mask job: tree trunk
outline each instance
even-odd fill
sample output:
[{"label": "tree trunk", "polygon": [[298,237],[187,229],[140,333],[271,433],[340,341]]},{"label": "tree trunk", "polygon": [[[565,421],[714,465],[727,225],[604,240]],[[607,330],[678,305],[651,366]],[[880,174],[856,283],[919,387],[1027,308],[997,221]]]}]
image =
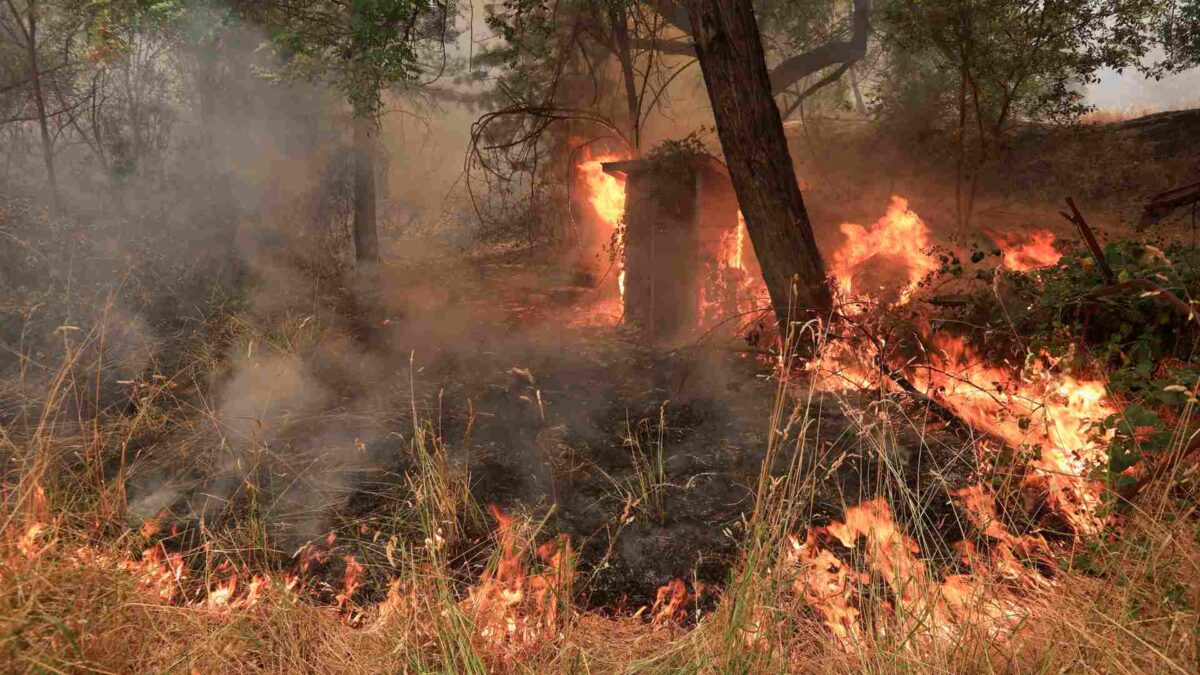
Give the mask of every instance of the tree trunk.
[{"label": "tree trunk", "polygon": [[37,12],[36,3],[28,2],[27,29],[25,33],[27,56],[29,61],[30,79],[40,130],[42,151],[53,203],[57,210],[60,205],[59,194],[54,163],[53,149],[49,129],[45,102],[40,75],[37,48]]},{"label": "tree trunk", "polygon": [[787,335],[787,322],[829,317],[832,302],[823,264],[796,179],[778,109],[774,101],[761,39],[749,0],[690,0],[688,6],[692,32],[718,131],[738,200],[783,335]]},{"label": "tree trunk", "polygon": [[630,39],[627,26],[627,17],[623,6],[613,11],[611,19],[612,30],[618,53],[626,94],[630,140],[636,153],[640,152],[640,98],[636,83],[634,68],[631,51]]},{"label": "tree trunk", "polygon": [[354,165],[354,206],[353,231],[356,259],[360,262],[377,262],[379,258],[379,248],[376,217],[375,173],[374,168],[374,135],[377,130],[375,122],[369,118],[356,116],[353,123]]}]

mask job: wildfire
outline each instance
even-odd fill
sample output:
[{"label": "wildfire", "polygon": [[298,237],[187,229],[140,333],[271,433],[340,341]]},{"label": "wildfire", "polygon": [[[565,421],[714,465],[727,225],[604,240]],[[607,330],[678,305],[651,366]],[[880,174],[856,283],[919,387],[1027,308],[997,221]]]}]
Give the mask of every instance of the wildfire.
[{"label": "wildfire", "polygon": [[909,209],[907,198],[892,196],[885,214],[870,229],[854,223],[844,223],[839,227],[846,240],[833,254],[831,268],[841,294],[846,298],[869,294],[882,298],[881,290],[895,288],[892,304],[901,304],[907,301],[923,278],[938,268],[938,262],[927,253],[930,246],[930,231],[917,214]]},{"label": "wildfire", "polygon": [[989,234],[1000,249],[1004,266],[1015,271],[1027,271],[1057,264],[1061,257],[1055,246],[1056,239],[1054,234],[1045,230],[1038,230],[1030,233],[1024,240],[1015,241],[1004,235],[993,233]]},{"label": "wildfire", "polygon": [[1104,384],[1098,381],[1084,380],[1049,370],[1036,361],[1016,376],[1008,369],[984,365],[984,360],[960,339],[943,335],[934,337],[933,342],[939,351],[931,356],[931,366],[913,375],[914,383],[933,393],[966,422],[999,438],[1012,447],[1036,446],[1040,455],[1030,463],[1030,471],[1024,479],[1027,487],[1044,489],[1049,505],[1079,534],[1094,534],[1102,524],[1096,513],[1100,506],[1101,486],[1090,479],[1089,475],[1107,461],[1106,441],[1098,432],[1101,422],[1117,411],[1107,398]]},{"label": "wildfire", "polygon": [[358,562],[354,555],[350,555],[345,557],[346,568],[343,577],[343,589],[336,597],[337,605],[340,609],[348,607],[355,592],[362,584],[362,575],[365,569],[362,564]]},{"label": "wildfire", "polygon": [[621,157],[614,154],[603,154],[592,158],[586,147],[582,152],[584,159],[577,166],[578,176],[587,193],[587,199],[598,217],[605,223],[614,228],[619,224],[625,210],[625,183],[615,176],[605,172],[602,165],[605,163],[619,161]]},{"label": "wildfire", "polygon": [[[783,559],[797,572],[792,585],[800,597],[820,614],[832,634],[847,644],[861,638],[867,628],[859,604],[873,577],[881,579],[891,592],[894,603],[881,603],[889,621],[900,624],[901,634],[924,639],[951,639],[962,626],[981,626],[992,632],[1010,631],[1025,613],[1015,601],[995,593],[982,593],[982,584],[996,568],[979,556],[966,561],[972,574],[952,574],[939,581],[918,557],[920,550],[916,542],[898,527],[887,503],[880,497],[846,509],[844,520],[810,530],[803,543],[793,537]],[[832,553],[827,544],[835,541],[843,547],[862,551],[862,560],[869,572],[859,571]],[[1041,577],[1036,571],[1025,569],[1017,562],[1023,574]]]},{"label": "wildfire", "polygon": [[673,578],[666,584],[657,589],[655,601],[650,609],[651,623],[656,626],[661,626],[677,623],[686,617],[688,604],[700,598],[700,591],[698,587],[695,593],[689,592],[686,584],[682,579]]},{"label": "wildfire", "polygon": [[555,634],[558,628],[560,605],[569,599],[571,584],[574,578],[573,551],[567,538],[552,540],[538,548],[536,554],[545,569],[542,573],[530,574],[523,558],[524,539],[516,521],[493,505],[488,508],[496,519],[499,556],[495,569],[485,573],[464,602],[474,621],[479,637],[493,646],[517,648],[531,646]]},{"label": "wildfire", "polygon": [[[925,365],[907,365],[904,373],[912,385],[946,407],[966,423],[1014,449],[1031,447],[1038,453],[1027,464],[1023,487],[1043,493],[1049,506],[1080,535],[1096,534],[1103,524],[1097,513],[1101,504],[1101,485],[1090,476],[1107,462],[1107,440],[1099,431],[1102,422],[1117,410],[1107,398],[1104,382],[1082,379],[1047,368],[1039,358],[1018,372],[1008,367],[988,365],[985,359],[958,337],[938,334],[923,338],[934,346]],[[807,364],[815,386],[828,391],[877,388],[899,389],[881,373],[873,350],[856,349],[846,342],[835,342],[825,346],[819,359]],[[996,445],[985,440],[977,444],[981,451],[993,452]],[[994,458],[985,454],[979,458],[981,466],[989,466]]]},{"label": "wildfire", "polygon": [[748,250],[746,225],[742,213],[738,210],[736,225],[721,233],[712,263],[706,266],[706,276],[702,285],[699,312],[704,322],[714,325],[729,317],[749,314],[755,308],[763,306],[766,289],[752,250]]},{"label": "wildfire", "polygon": [[723,235],[721,245],[725,264],[729,269],[740,270],[745,270],[744,255],[746,224],[742,213],[739,209],[737,213],[737,224],[735,228]]},{"label": "wildfire", "polygon": [[[1023,369],[991,365],[960,338],[944,334],[931,335],[927,328],[922,342],[934,345],[925,365],[905,365],[906,376],[913,385],[953,411],[963,421],[1015,449],[1033,446],[1038,454],[1027,463],[1023,487],[1042,492],[1048,505],[1080,535],[1095,534],[1103,525],[1098,515],[1101,487],[1089,477],[1107,461],[1106,441],[1097,432],[1103,420],[1117,411],[1107,397],[1104,382],[1080,379],[1045,366],[1047,358],[1035,359]],[[883,299],[871,284],[881,265],[902,273],[896,304],[907,302],[920,281],[938,266],[928,253],[930,231],[901,197],[893,197],[886,214],[870,229],[849,223],[841,226],[848,240],[832,255],[832,269],[842,296]],[[850,386],[894,388],[895,384],[880,376],[879,354],[841,342],[827,345],[820,358],[809,365],[819,387],[836,390]],[[1057,263],[1053,234],[1038,230],[1021,242],[1013,243],[993,235],[1003,252],[1005,265],[1013,269],[1028,269]],[[980,457],[985,466],[991,458]]]},{"label": "wildfire", "polygon": [[595,215],[601,240],[607,240],[609,253],[617,270],[618,291],[623,299],[625,291],[624,248],[624,234],[621,222],[625,208],[625,182],[617,177],[604,171],[603,164],[608,162],[619,161],[621,157],[614,154],[604,154],[593,157],[586,146],[581,149],[582,160],[577,166],[578,180]]}]

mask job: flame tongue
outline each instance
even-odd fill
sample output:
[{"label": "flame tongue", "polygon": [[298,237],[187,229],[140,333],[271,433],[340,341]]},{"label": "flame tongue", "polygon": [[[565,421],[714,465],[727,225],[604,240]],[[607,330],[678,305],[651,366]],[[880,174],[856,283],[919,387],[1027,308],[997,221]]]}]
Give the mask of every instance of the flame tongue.
[{"label": "flame tongue", "polygon": [[624,181],[604,171],[603,163],[618,161],[622,158],[614,154],[603,154],[593,158],[586,146],[582,150],[583,161],[577,165],[577,177],[595,217],[596,238],[601,241],[608,241],[609,255],[618,256],[614,260],[619,293],[623,299],[625,274],[623,257],[620,253],[624,250],[623,230],[619,225],[624,214],[626,191]]},{"label": "flame tongue", "polygon": [[[1013,600],[983,591],[983,581],[1001,568],[978,556],[968,560],[972,574],[948,575],[939,582],[918,557],[920,551],[915,541],[899,529],[886,502],[880,497],[846,509],[844,520],[810,530],[803,544],[793,537],[784,558],[797,573],[792,586],[804,601],[819,612],[829,630],[847,646],[862,637],[866,626],[857,605],[873,574],[884,581],[894,600],[892,623],[898,623],[902,634],[925,640],[951,639],[967,626],[980,627],[989,632],[1011,631],[1024,613]],[[862,557],[871,574],[857,571],[821,543],[830,538],[855,551],[862,542]],[[1015,558],[1005,570],[1038,577],[1037,572],[1025,569]]]},{"label": "flame tongue", "polygon": [[588,201],[601,221],[611,227],[615,227],[623,215],[625,207],[625,185],[623,181],[612,175],[605,172],[603,168],[604,163],[619,161],[620,157],[614,154],[604,154],[591,159],[588,152],[584,150],[585,160],[578,165],[578,175],[586,191]]},{"label": "flame tongue", "polygon": [[1015,271],[1025,271],[1055,265],[1061,258],[1061,254],[1055,249],[1055,234],[1045,230],[1038,230],[1031,233],[1023,240],[1015,240],[1007,236],[993,233],[991,236],[1001,251],[1004,266]]},{"label": "flame tongue", "polygon": [[573,577],[572,550],[568,539],[564,537],[550,541],[538,548],[537,556],[545,568],[542,573],[529,574],[523,555],[524,538],[517,522],[497,507],[488,506],[498,523],[497,536],[500,546],[499,558],[495,570],[486,572],[464,602],[468,610],[473,614],[479,637],[494,646],[520,648],[532,646],[554,634],[559,624],[559,603],[568,598]]},{"label": "flame tongue", "polygon": [[1024,479],[1026,486],[1043,489],[1050,506],[1079,534],[1095,534],[1103,523],[1096,514],[1100,506],[1100,486],[1088,477],[1107,461],[1106,443],[1097,431],[1103,420],[1117,411],[1107,398],[1104,384],[1050,371],[1036,363],[1017,376],[1006,369],[982,365],[984,359],[957,337],[937,336],[933,341],[940,351],[931,355],[932,367],[914,374],[913,381],[927,391],[938,392],[938,397],[966,422],[996,436],[1012,447],[1037,446],[1039,456],[1029,464],[1031,470]]},{"label": "flame tongue", "polygon": [[[839,292],[847,299],[869,292],[877,295],[883,286],[896,287],[892,301],[897,304],[907,301],[923,278],[938,268],[938,262],[926,253],[931,246],[929,229],[915,212],[909,210],[907,199],[893,195],[884,216],[869,228],[853,223],[843,223],[840,228],[846,240],[832,255],[831,272],[837,281]],[[876,278],[882,274],[887,278]]]}]

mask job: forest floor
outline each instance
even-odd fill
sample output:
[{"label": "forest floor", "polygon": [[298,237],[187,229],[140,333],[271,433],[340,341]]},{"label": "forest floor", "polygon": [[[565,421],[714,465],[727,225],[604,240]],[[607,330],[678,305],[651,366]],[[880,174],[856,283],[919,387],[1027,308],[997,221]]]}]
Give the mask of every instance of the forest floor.
[{"label": "forest floor", "polygon": [[[1149,295],[1132,294],[1083,312],[1079,300],[1103,286],[1089,253],[1065,241],[1060,262],[1040,270],[1004,272],[988,259],[954,279],[965,291],[945,305],[938,296],[862,313],[820,346],[828,360],[869,372],[850,386],[828,386],[814,369],[726,331],[651,347],[620,325],[620,300],[578,284],[571,271],[522,250],[392,262],[369,276],[260,263],[235,293],[170,304],[175,332],[133,321],[98,285],[88,314],[73,310],[28,324],[52,337],[39,343],[6,331],[15,378],[5,381],[0,448],[7,465],[0,556],[0,659],[11,672],[992,672],[1194,672],[1200,664],[1200,533],[1194,465],[1182,461],[1126,502],[1111,498],[1125,478],[1190,452],[1195,397],[1190,330]],[[834,176],[809,190],[818,222],[873,221],[891,193],[907,191],[944,246],[968,251],[953,225],[952,196],[916,165],[868,196],[840,202],[838,195],[873,176]],[[1149,249],[1125,226],[1108,227],[1109,259],[1123,278],[1155,279],[1187,302],[1200,287],[1186,233],[1173,222],[1175,248]],[[980,230],[1042,228],[1057,184],[1021,206],[1032,220],[1019,223],[983,203]],[[1120,206],[1089,187],[1099,222],[1125,223]],[[984,403],[981,417],[956,398],[956,381],[971,381]],[[1050,445],[1087,464],[1073,474],[1046,464]],[[1176,180],[1179,166],[1167,162],[1136,194]],[[1128,437],[1146,458],[1127,467],[1118,440]],[[1071,140],[1062,167],[1073,166],[1089,143]],[[937,361],[960,339],[966,364]],[[1077,419],[1042,421],[1063,408]]]}]

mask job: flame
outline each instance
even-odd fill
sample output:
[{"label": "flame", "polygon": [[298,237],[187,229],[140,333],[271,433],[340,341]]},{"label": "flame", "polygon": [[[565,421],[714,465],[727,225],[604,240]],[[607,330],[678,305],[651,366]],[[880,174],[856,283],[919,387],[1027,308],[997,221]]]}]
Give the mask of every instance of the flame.
[{"label": "flame", "polygon": [[574,574],[572,564],[573,553],[569,541],[565,536],[542,545],[535,552],[545,568],[543,573],[529,574],[522,554],[525,548],[521,531],[516,521],[496,506],[488,506],[498,523],[499,557],[495,569],[484,573],[478,585],[471,590],[464,604],[472,615],[478,634],[485,642],[498,647],[528,647],[553,634],[558,629],[560,604],[567,599]]},{"label": "flame", "polygon": [[121,566],[138,576],[141,588],[150,592],[164,601],[169,602],[182,593],[185,566],[182,555],[176,552],[167,553],[160,544],[144,550],[139,561],[127,561]]},{"label": "flame", "polygon": [[361,578],[365,568],[352,554],[345,557],[346,568],[343,577],[343,584],[342,591],[336,596],[337,608],[348,608],[352,598],[357,589],[361,587],[363,582]]},{"label": "flame", "polygon": [[[883,608],[891,610],[890,622],[899,625],[901,634],[926,639],[952,639],[963,626],[978,626],[996,633],[1014,630],[1025,613],[1017,603],[996,593],[984,592],[983,582],[992,572],[991,566],[977,556],[969,574],[948,575],[939,582],[918,557],[920,549],[914,540],[902,532],[894,520],[889,506],[881,497],[846,509],[843,521],[810,530],[802,544],[793,536],[783,558],[797,572],[792,585],[800,597],[823,617],[823,622],[834,636],[847,645],[861,638],[868,627],[861,614],[858,605],[873,576],[882,580],[890,590],[896,606],[884,601]],[[863,543],[862,557],[869,572],[860,572],[832,552],[826,541],[835,541],[844,547],[855,550]],[[1026,574],[1037,575],[1035,571],[1025,569]]]},{"label": "flame", "polygon": [[867,583],[870,577],[855,571],[817,541],[818,530],[809,531],[803,544],[794,536],[789,538],[789,548],[784,558],[798,569],[798,575],[793,585],[807,603],[823,616],[825,624],[837,638],[843,639],[858,635],[858,610],[854,605],[856,593],[853,583]]},{"label": "flame", "polygon": [[1045,492],[1048,504],[1079,534],[1094,534],[1103,526],[1097,512],[1101,504],[1101,486],[1088,477],[1107,462],[1107,442],[1096,432],[1102,421],[1117,411],[1107,397],[1104,383],[1049,371],[1037,361],[1016,376],[1008,369],[984,365],[985,361],[959,338],[937,334],[932,341],[940,352],[931,355],[931,367],[913,374],[914,384],[932,392],[968,424],[992,434],[1014,448],[1031,445],[1039,448],[1039,456],[1031,461],[1024,482],[1027,487],[1040,488]]},{"label": "flame", "polygon": [[619,178],[604,171],[603,164],[623,159],[617,154],[603,154],[593,157],[588,147],[584,146],[581,150],[581,161],[577,166],[578,181],[598,222],[600,240],[609,242],[609,254],[617,257],[613,260],[617,270],[617,280],[620,296],[624,299],[625,287],[624,250],[624,233],[621,223],[625,208],[625,182]]},{"label": "flame", "polygon": [[38,554],[41,549],[38,540],[47,528],[41,523],[33,523],[27,527],[17,540],[17,548],[21,555],[28,559],[32,559]]},{"label": "flame", "polygon": [[1032,232],[1022,241],[1014,241],[1007,236],[994,233],[989,234],[1001,250],[1003,265],[1009,269],[1016,271],[1024,271],[1056,265],[1062,256],[1055,248],[1055,235],[1047,230],[1037,230]]},{"label": "flame", "polygon": [[754,309],[767,305],[765,284],[757,269],[757,264],[752,251],[748,251],[746,243],[747,231],[743,214],[738,210],[736,224],[721,234],[716,250],[711,252],[712,258],[706,266],[706,277],[701,287],[699,314],[703,322],[715,325],[730,317],[750,314]]},{"label": "flame", "polygon": [[673,578],[667,584],[660,587],[656,593],[656,598],[650,610],[652,625],[662,625],[682,621],[686,616],[687,605],[699,597],[699,588],[695,594],[689,592],[686,584],[682,579]]},{"label": "flame", "polygon": [[744,243],[746,231],[746,224],[742,212],[738,209],[737,216],[737,225],[730,231],[725,233],[722,238],[722,248],[725,264],[729,269],[744,270]]},{"label": "flame", "polygon": [[218,582],[208,593],[204,601],[207,606],[214,607],[228,606],[236,591],[237,587],[237,575],[236,571],[228,561],[218,567],[218,572],[223,572],[228,574],[228,578],[223,582]]},{"label": "flame", "polygon": [[625,182],[615,176],[605,172],[602,165],[609,162],[620,161],[621,156],[613,154],[603,154],[593,158],[586,146],[582,151],[583,161],[578,164],[577,169],[580,181],[586,192],[588,201],[599,218],[614,229],[619,223],[625,211]]},{"label": "flame", "polygon": [[895,304],[902,304],[908,300],[923,278],[938,268],[938,262],[926,253],[930,246],[930,231],[917,214],[909,209],[907,198],[892,196],[885,214],[870,229],[854,223],[844,223],[839,227],[846,240],[833,254],[831,268],[841,294],[848,298],[878,291],[873,284],[860,281],[855,277],[866,272],[878,272],[881,267],[894,268],[904,276]]}]

